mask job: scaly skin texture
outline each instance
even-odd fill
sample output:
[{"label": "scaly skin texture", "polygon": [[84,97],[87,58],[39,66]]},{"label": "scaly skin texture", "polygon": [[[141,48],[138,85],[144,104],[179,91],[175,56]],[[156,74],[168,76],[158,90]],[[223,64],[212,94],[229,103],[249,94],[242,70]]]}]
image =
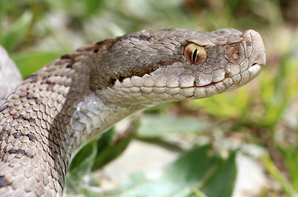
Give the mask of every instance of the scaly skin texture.
[{"label": "scaly skin texture", "polygon": [[[80,48],[55,60],[27,78],[21,85],[17,87],[0,108],[0,196],[62,196],[65,178],[70,161],[79,148],[105,131],[118,121],[131,114],[163,102],[202,98],[225,92],[239,87],[247,83],[257,76],[265,62],[265,52],[262,40],[259,34],[253,30],[249,30],[243,33],[233,29],[223,29],[208,33],[179,29],[168,29],[159,31],[143,31],[110,39]],[[199,65],[195,65],[185,59],[184,53],[185,47],[189,43],[193,43],[204,48],[208,58]]]}]

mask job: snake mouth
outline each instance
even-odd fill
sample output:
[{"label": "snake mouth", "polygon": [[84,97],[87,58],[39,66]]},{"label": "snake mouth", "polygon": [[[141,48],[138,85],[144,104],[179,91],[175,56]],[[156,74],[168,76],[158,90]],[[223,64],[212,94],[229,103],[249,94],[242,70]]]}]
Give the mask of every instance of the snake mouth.
[{"label": "snake mouth", "polygon": [[[227,87],[221,90],[223,91],[219,91],[219,93],[222,93],[226,91],[229,91],[231,87],[230,86],[240,87],[246,84],[253,79],[260,73],[262,69],[265,64],[264,63],[260,63],[256,62],[254,63],[246,69],[242,71],[237,74],[232,76],[228,76],[223,79],[219,81],[213,82],[203,85],[197,85],[195,80],[193,86],[184,87],[180,87],[181,89],[186,88],[208,88],[212,86],[217,86],[215,85],[220,84],[225,83],[223,84]],[[232,83],[231,81],[232,79]]]},{"label": "snake mouth", "polygon": [[260,63],[256,62],[252,64],[251,67],[257,66],[264,67],[265,65],[265,63]]},{"label": "snake mouth", "polygon": [[[240,87],[246,84],[255,78],[261,71],[264,65],[265,64],[261,63],[255,62],[250,66],[246,69],[231,77],[227,77],[222,80],[216,82],[212,82],[208,84],[200,86],[195,85],[192,87],[181,87],[180,86],[182,95],[188,98],[193,99],[204,98],[230,91],[231,91]],[[192,88],[193,90],[193,94],[189,93]]]}]

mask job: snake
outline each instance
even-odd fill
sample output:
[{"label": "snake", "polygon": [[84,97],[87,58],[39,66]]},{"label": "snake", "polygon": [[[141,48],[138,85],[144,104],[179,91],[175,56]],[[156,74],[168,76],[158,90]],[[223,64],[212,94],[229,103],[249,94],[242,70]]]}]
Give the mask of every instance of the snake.
[{"label": "snake", "polygon": [[[243,32],[230,28],[225,28],[210,32],[203,32],[181,29],[145,30],[99,41],[79,48],[67,54],[61,56],[29,76],[22,82],[11,77],[2,81],[6,86],[11,85],[15,88],[8,91],[1,96],[5,99],[0,108],[0,196],[62,196],[68,167],[72,159],[79,149],[93,139],[97,138],[117,122],[126,117],[161,103],[189,99],[201,99],[233,90],[246,84],[257,76],[261,71],[266,62],[265,48],[260,34],[253,30],[247,30]],[[3,55],[0,63],[9,65],[8,55]]]}]

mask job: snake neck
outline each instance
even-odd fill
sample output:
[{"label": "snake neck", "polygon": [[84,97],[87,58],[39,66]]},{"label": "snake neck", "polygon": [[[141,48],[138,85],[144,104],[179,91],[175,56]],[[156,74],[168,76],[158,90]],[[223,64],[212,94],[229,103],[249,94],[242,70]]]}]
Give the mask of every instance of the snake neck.
[{"label": "snake neck", "polygon": [[89,85],[90,67],[86,66],[85,62],[92,47],[88,46],[83,49],[85,50],[80,49],[58,59],[42,68],[42,69],[30,76],[10,95],[0,109],[0,157],[1,161],[0,172],[0,194],[2,195],[21,192],[25,191],[29,194],[51,196],[62,195],[67,170],[71,159],[81,146],[91,139],[96,137],[111,126],[114,123],[142,108],[141,106],[135,106],[121,107],[103,102],[102,99],[89,89]]}]

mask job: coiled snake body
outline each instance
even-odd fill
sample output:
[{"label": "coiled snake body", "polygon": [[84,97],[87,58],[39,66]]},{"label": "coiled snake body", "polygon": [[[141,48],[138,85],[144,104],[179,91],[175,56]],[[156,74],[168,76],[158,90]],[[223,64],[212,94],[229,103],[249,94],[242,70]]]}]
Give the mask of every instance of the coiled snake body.
[{"label": "coiled snake body", "polygon": [[163,102],[202,98],[225,92],[239,87],[247,83],[257,76],[265,62],[265,51],[261,37],[257,32],[250,30],[242,33],[234,29],[222,29],[207,33],[181,29],[166,29],[158,31],[143,31],[109,39],[82,47],[49,63],[35,73],[31,75],[9,95],[0,108],[0,196],[62,196],[66,172],[71,159],[80,147],[106,130],[118,121],[131,114]]}]

